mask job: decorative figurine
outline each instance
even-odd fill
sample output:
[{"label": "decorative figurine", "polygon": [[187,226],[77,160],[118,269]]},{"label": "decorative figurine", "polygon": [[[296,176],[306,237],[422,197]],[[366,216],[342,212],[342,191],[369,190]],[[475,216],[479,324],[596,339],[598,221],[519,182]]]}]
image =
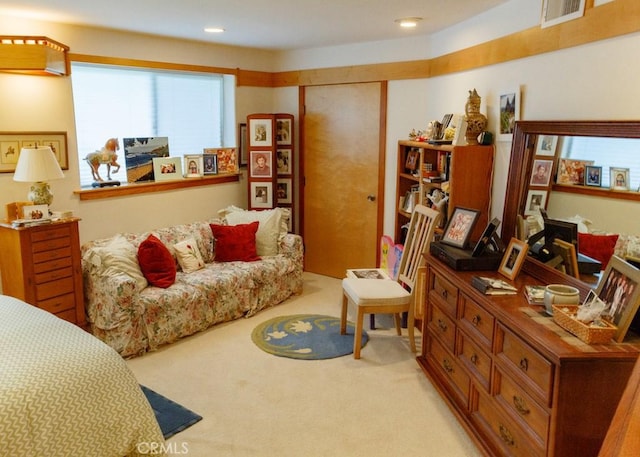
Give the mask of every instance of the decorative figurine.
[{"label": "decorative figurine", "polygon": [[481,99],[475,88],[473,91],[469,91],[469,96],[465,108],[465,118],[467,125],[466,135],[465,135],[467,144],[471,145],[475,145],[479,144],[478,139],[479,134],[485,130],[487,123],[487,118],[480,111]]},{"label": "decorative figurine", "polygon": [[[120,181],[112,180],[110,175],[112,165],[114,168],[114,173],[118,173],[120,166],[117,162],[118,154],[115,152],[120,149],[117,138],[109,138],[102,149],[88,154],[85,159],[90,166],[94,180],[93,187],[99,187],[115,185],[120,185]],[[106,164],[107,170],[107,182],[104,181],[100,175],[98,170],[101,164]]]}]

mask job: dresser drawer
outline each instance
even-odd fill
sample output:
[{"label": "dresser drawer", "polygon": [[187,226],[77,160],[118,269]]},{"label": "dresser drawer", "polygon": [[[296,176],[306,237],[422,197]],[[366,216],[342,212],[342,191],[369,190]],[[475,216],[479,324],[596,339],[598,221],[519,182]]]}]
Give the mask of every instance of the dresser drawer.
[{"label": "dresser drawer", "polygon": [[432,271],[430,271],[429,292],[429,299],[440,304],[445,312],[447,312],[453,319],[457,318],[457,311],[458,289],[450,282]]},{"label": "dresser drawer", "polygon": [[457,337],[458,341],[458,347],[457,351],[458,357],[462,365],[466,367],[471,374],[476,377],[479,383],[489,392],[490,378],[491,374],[492,362],[490,355],[486,352],[462,331],[459,328]]},{"label": "dresser drawer", "polygon": [[72,257],[64,257],[62,258],[56,259],[44,262],[35,263],[33,267],[36,275],[38,274],[72,266]]},{"label": "dresser drawer", "polygon": [[482,344],[485,350],[490,352],[492,347],[494,331],[494,325],[495,321],[494,317],[466,295],[462,294],[460,302],[460,325],[472,335],[478,343]]},{"label": "dresser drawer", "polygon": [[69,277],[58,280],[36,285],[36,297],[38,302],[61,295],[74,292],[74,282],[73,277]]},{"label": "dresser drawer", "polygon": [[536,436],[541,445],[545,448],[548,439],[550,416],[546,409],[538,404],[519,384],[508,375],[503,373],[498,369],[495,370],[495,398],[511,415],[521,420],[526,424],[526,428],[532,431]]},{"label": "dresser drawer", "polygon": [[505,367],[514,373],[518,382],[522,381],[534,393],[540,398],[543,404],[547,405],[551,405],[552,397],[551,399],[554,371],[554,365],[522,340],[501,325],[497,325],[497,334],[496,353],[498,360],[504,363]]},{"label": "dresser drawer", "polygon": [[56,315],[56,316],[67,321],[74,323],[76,323],[76,318],[75,309],[71,309],[63,311],[54,314]]},{"label": "dresser drawer", "polygon": [[71,244],[71,240],[68,236],[66,237],[58,238],[32,243],[32,252],[35,253],[48,251],[64,247],[69,247]]},{"label": "dresser drawer", "polygon": [[58,249],[51,250],[35,253],[33,255],[33,262],[36,263],[46,262],[52,260],[68,257],[71,257],[71,247],[65,247]]},{"label": "dresser drawer", "polygon": [[69,226],[59,226],[54,228],[34,229],[31,233],[31,239],[32,243],[35,243],[43,241],[50,240],[57,238],[70,237],[71,235],[71,231]]},{"label": "dresser drawer", "polygon": [[35,284],[41,284],[73,276],[73,271],[71,267],[66,268],[52,270],[41,273],[35,275]]},{"label": "dresser drawer", "polygon": [[75,296],[73,293],[69,293],[55,297],[50,299],[44,300],[39,301],[37,305],[40,308],[52,313],[56,314],[70,309],[75,310]]},{"label": "dresser drawer", "polygon": [[437,366],[438,371],[450,381],[449,388],[454,394],[456,401],[466,409],[468,404],[469,388],[470,378],[464,370],[458,363],[453,355],[452,355],[434,338],[430,335],[427,336],[427,357],[431,359],[432,363]]},{"label": "dresser drawer", "polygon": [[491,397],[474,390],[474,399],[472,409],[472,415],[473,419],[478,425],[501,450],[500,455],[519,457],[530,456],[540,457],[546,455],[545,448],[541,447],[540,444],[531,439],[531,435],[512,420],[509,420],[507,415]]},{"label": "dresser drawer", "polygon": [[455,342],[455,321],[449,317],[441,310],[439,306],[434,304],[431,308],[428,327],[432,334],[439,338],[448,350],[452,353],[454,352]]}]

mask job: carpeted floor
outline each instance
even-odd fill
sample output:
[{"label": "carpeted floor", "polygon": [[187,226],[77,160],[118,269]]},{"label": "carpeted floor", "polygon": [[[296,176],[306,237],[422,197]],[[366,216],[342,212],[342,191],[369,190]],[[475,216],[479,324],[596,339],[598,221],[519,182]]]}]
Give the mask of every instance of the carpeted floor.
[{"label": "carpeted floor", "polygon": [[[366,322],[369,340],[359,361],[351,355],[331,359],[303,361],[274,356],[259,349],[251,340],[251,332],[261,322],[278,316],[298,314],[322,314],[339,317],[341,306],[341,282],[337,279],[306,273],[303,294],[249,318],[222,324],[151,353],[127,361],[139,382],[203,416],[202,420],[167,440],[188,457],[343,457],[383,457],[399,455],[415,456],[480,457],[480,453],[423,373],[409,349],[405,330],[403,338],[396,335],[392,319],[385,316],[376,319],[377,330],[369,330]],[[349,319],[353,320],[354,310],[349,308]]]}]

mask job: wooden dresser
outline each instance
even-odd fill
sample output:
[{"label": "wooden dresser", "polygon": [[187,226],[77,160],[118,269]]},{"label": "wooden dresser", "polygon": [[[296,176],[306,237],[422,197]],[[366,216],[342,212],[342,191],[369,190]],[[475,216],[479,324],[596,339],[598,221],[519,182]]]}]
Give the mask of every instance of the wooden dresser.
[{"label": "wooden dresser", "polygon": [[72,218],[47,224],[24,227],[13,227],[7,223],[0,223],[0,273],[2,277],[3,294],[12,296],[50,312],[82,327],[86,327],[86,319],[85,315],[78,224],[79,218]]},{"label": "wooden dresser", "polygon": [[[474,274],[499,277],[498,272],[459,272],[451,269],[437,259],[427,255],[427,268],[422,350],[418,362],[480,448],[489,455],[524,456],[597,456],[610,423],[639,353],[640,345],[634,343],[587,345],[563,330],[543,313],[543,306],[529,306],[522,292],[509,296],[486,296],[471,286],[471,278]],[[547,284],[522,271],[515,282],[521,292],[525,284]]]}]

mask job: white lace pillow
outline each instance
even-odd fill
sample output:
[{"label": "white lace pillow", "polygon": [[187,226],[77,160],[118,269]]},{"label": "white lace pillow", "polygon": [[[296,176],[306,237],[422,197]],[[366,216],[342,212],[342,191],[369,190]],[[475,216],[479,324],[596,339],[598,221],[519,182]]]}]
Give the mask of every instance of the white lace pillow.
[{"label": "white lace pillow", "polygon": [[190,238],[178,243],[173,246],[178,262],[184,273],[188,273],[199,270],[205,266],[205,263],[196,243],[193,238]]},{"label": "white lace pillow", "polygon": [[287,233],[288,217],[290,213],[288,209],[276,208],[271,210],[252,211],[238,210],[228,211],[225,217],[229,226],[230,225],[247,224],[255,221],[259,221],[259,226],[256,236],[256,247],[258,256],[273,256],[278,254],[278,244],[281,237]]},{"label": "white lace pillow", "polygon": [[98,269],[103,276],[115,276],[123,273],[128,275],[135,280],[138,291],[147,287],[148,283],[141,270],[138,262],[137,253],[137,248],[122,235],[117,235],[109,242],[103,246],[94,248],[96,255],[91,258],[92,265]]}]

